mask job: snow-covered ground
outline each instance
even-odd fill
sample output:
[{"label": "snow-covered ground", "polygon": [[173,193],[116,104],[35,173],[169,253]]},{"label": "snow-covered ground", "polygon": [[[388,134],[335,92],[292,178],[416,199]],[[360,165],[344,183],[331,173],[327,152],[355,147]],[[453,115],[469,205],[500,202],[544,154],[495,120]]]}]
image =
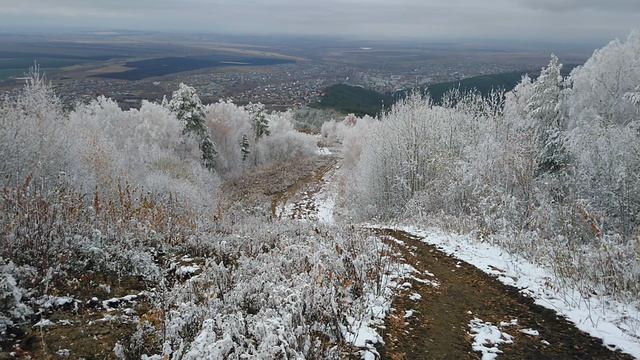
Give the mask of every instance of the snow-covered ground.
[{"label": "snow-covered ground", "polygon": [[[366,308],[364,312],[365,316],[361,319],[347,318],[349,326],[342,329],[343,335],[346,341],[359,348],[363,349],[361,353],[362,358],[366,360],[371,360],[379,358],[379,355],[375,348],[375,345],[382,342],[382,338],[378,332],[378,328],[383,325],[386,317],[391,310],[391,303],[397,291],[406,287],[407,282],[404,280],[416,278],[414,274],[419,274],[418,270],[408,264],[396,264],[390,264],[387,273],[383,275],[382,281],[381,292],[376,294],[375,289],[368,289]],[[415,313],[411,310],[403,315],[406,319],[410,317]]]},{"label": "snow-covered ground", "polygon": [[334,217],[335,200],[332,193],[324,189],[314,200],[317,211],[317,220],[322,223],[327,224],[332,224],[335,222]]},{"label": "snow-covered ground", "polygon": [[504,332],[502,332],[500,328],[496,326],[475,317],[469,324],[470,332],[474,339],[472,346],[474,351],[482,353],[482,360],[492,360],[496,358],[498,354],[503,352],[499,348],[499,344],[509,344],[513,342],[512,336]]},{"label": "snow-covered ground", "polygon": [[421,238],[423,242],[433,245],[446,253],[471,264],[483,271],[494,276],[503,283],[522,289],[521,293],[534,299],[537,304],[553,310],[571,321],[580,329],[595,337],[601,338],[607,346],[613,347],[640,358],[640,313],[636,304],[626,304],[604,297],[584,297],[578,291],[571,289],[557,289],[550,286],[553,282],[554,276],[550,271],[523,258],[509,254],[497,246],[476,241],[471,236],[450,234],[437,229],[420,229],[415,227],[367,225],[371,228],[388,228],[400,230]]},{"label": "snow-covered ground", "polygon": [[334,217],[335,197],[337,192],[335,188],[336,184],[334,180],[336,173],[339,167],[330,171],[321,182],[321,187],[319,191],[303,192],[300,200],[294,202],[283,204],[276,213],[280,218],[293,218],[301,220],[317,221],[324,224],[331,224],[335,223]]}]

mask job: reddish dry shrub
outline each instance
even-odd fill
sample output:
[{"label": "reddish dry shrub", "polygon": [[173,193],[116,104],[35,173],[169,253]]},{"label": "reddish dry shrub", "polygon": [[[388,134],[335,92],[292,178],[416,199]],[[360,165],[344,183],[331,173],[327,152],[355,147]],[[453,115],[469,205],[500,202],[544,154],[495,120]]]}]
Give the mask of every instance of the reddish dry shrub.
[{"label": "reddish dry shrub", "polygon": [[129,240],[133,238],[145,245],[152,246],[168,246],[180,244],[195,230],[195,225],[189,213],[171,196],[163,199],[133,188],[129,184],[119,185],[112,196],[96,189],[92,201],[88,201],[86,196],[63,186],[58,186],[54,189],[33,186],[33,179],[29,175],[21,185],[3,188],[0,200],[0,256],[19,265],[32,265],[42,272],[58,264],[64,264],[73,259],[80,239],[92,238],[97,233],[101,234],[103,246]]}]

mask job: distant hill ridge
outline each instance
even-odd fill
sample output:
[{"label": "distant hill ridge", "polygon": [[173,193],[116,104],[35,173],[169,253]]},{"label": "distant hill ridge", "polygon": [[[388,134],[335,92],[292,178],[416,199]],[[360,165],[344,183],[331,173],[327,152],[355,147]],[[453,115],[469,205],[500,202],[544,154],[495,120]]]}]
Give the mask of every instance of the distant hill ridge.
[{"label": "distant hill ridge", "polygon": [[[464,92],[477,90],[481,95],[486,96],[493,90],[502,89],[508,91],[513,89],[521,80],[524,75],[529,74],[533,79],[539,75],[540,70],[533,71],[520,71],[476,76],[464,79],[420,86],[415,88],[397,91],[393,93],[382,93],[359,86],[344,84],[338,84],[327,87],[323,94],[313,106],[320,108],[329,108],[344,113],[353,113],[359,116],[367,115],[376,116],[381,110],[390,108],[397,100],[402,98],[411,91],[418,90],[423,93],[429,93],[435,103],[439,103],[446,93],[456,88]],[[578,65],[573,64],[563,67],[563,75],[567,75]]]}]

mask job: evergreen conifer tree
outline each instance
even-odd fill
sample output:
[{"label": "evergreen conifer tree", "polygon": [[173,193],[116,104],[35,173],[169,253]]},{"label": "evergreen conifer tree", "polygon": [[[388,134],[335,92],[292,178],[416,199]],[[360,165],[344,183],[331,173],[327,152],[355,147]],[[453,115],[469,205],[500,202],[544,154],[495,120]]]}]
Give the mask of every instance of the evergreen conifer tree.
[{"label": "evergreen conifer tree", "polygon": [[539,145],[538,166],[540,172],[553,172],[563,168],[567,160],[564,145],[565,116],[563,98],[563,92],[565,88],[565,82],[561,74],[562,65],[556,56],[552,55],[550,62],[547,67],[543,68],[540,75],[533,84],[533,91],[527,107]]},{"label": "evergreen conifer tree", "polygon": [[242,160],[244,162],[247,160],[250,153],[250,146],[248,138],[246,134],[243,134],[241,142],[241,146]]},{"label": "evergreen conifer tree", "polygon": [[172,99],[168,102],[167,107],[176,114],[177,118],[182,122],[184,127],[183,132],[193,134],[199,141],[199,146],[202,153],[202,163],[208,169],[212,170],[215,165],[215,161],[217,154],[215,146],[208,133],[205,118],[205,113],[204,106],[198,96],[194,88],[181,83],[178,89],[172,95]]}]

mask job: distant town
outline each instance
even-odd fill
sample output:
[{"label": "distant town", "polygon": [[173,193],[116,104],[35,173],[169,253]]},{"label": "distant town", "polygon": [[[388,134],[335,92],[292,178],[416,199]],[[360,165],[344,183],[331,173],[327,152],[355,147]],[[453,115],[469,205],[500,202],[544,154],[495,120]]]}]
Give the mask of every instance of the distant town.
[{"label": "distant town", "polygon": [[[241,104],[261,102],[273,109],[300,108],[314,103],[327,87],[337,84],[347,84],[386,93],[481,75],[537,69],[548,61],[548,54],[538,49],[516,49],[509,51],[460,46],[452,49],[439,47],[377,44],[359,48],[355,43],[294,44],[287,47],[260,45],[260,51],[254,50],[257,45],[242,43],[221,46],[214,40],[204,43],[179,39],[158,49],[147,42],[157,34],[109,34],[107,45],[85,45],[104,40],[105,35],[81,34],[76,42],[66,42],[52,46],[43,63],[38,62],[44,55],[32,53],[28,41],[17,42],[8,35],[0,35],[0,43],[4,43],[0,58],[13,61],[0,61],[0,93],[13,94],[21,87],[21,77],[34,63],[38,63],[47,75],[58,95],[69,106],[101,96],[115,99],[123,109],[139,107],[142,100],[160,101],[183,83],[193,86],[204,101],[209,103],[221,100],[229,100]],[[190,56],[200,59],[204,56],[228,59],[210,64],[175,63],[177,48],[186,60]],[[588,52],[574,51],[562,54],[568,62],[581,62]],[[162,66],[161,70],[130,68],[139,62],[143,66]],[[56,52],[64,52],[64,62],[56,58]],[[71,50],[78,52],[77,59],[68,56]],[[133,80],[127,78],[128,73],[138,71]],[[139,40],[140,46],[122,45]],[[41,43],[34,42],[33,47],[43,48]],[[152,59],[130,63],[132,59]],[[15,55],[24,61],[15,63]],[[246,58],[259,64],[245,63]],[[174,60],[163,65],[163,59]],[[237,58],[242,61],[229,61]]]}]

